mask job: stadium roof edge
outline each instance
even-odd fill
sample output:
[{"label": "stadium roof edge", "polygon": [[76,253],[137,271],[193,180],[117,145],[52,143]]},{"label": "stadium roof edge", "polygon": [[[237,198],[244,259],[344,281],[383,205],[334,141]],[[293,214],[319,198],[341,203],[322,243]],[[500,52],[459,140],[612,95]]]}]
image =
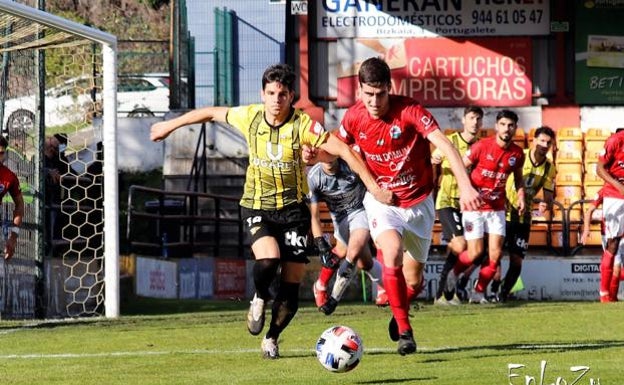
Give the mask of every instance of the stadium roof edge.
[{"label": "stadium roof edge", "polygon": [[117,39],[115,35],[90,27],[81,24],[46,12],[35,8],[31,7],[9,0],[0,0],[0,11],[16,16],[26,18],[32,19],[39,23],[47,26],[69,31],[84,38],[104,44],[112,46],[117,46]]}]

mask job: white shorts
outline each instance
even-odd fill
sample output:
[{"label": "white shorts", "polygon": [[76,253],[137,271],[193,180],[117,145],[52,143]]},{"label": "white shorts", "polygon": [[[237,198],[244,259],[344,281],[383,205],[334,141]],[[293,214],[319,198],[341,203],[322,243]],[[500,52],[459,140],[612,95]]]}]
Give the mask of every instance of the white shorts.
[{"label": "white shorts", "polygon": [[350,213],[346,216],[342,217],[340,221],[338,221],[334,218],[332,218],[334,229],[334,238],[339,241],[348,246],[349,237],[350,233],[355,230],[359,229],[363,229],[368,230],[368,222],[366,212],[363,208]]},{"label": "white shorts", "polygon": [[620,236],[624,234],[624,199],[609,197],[605,197],[603,201],[603,214],[605,229],[605,238],[610,239]]},{"label": "white shorts", "polygon": [[506,228],[505,211],[501,210],[502,211],[467,211],[462,213],[462,223],[464,227],[464,236],[467,241],[483,238],[485,233],[500,235],[504,237],[506,234]]},{"label": "white shorts", "polygon": [[376,200],[371,194],[367,192],[363,201],[367,213],[371,237],[375,241],[378,236],[383,232],[389,230],[395,230],[402,236],[404,249],[417,261],[425,263],[428,257],[433,227],[435,219],[434,201],[431,195],[419,203],[409,208],[404,208],[386,205]]}]

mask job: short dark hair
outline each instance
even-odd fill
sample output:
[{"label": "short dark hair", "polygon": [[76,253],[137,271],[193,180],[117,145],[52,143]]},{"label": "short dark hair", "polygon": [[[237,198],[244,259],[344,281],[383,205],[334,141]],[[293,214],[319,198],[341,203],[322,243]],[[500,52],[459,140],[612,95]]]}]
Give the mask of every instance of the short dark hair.
[{"label": "short dark hair", "polygon": [[475,106],[469,106],[464,109],[464,116],[465,116],[470,113],[474,113],[478,115],[479,115],[479,117],[483,118],[484,114],[484,112],[482,108]]},{"label": "short dark hair", "polygon": [[5,136],[0,135],[0,147],[8,148],[8,141]]},{"label": "short dark hair", "polygon": [[534,137],[535,138],[542,134],[546,135],[550,137],[554,140],[556,139],[554,130],[548,126],[539,126],[534,132],[533,138]]},{"label": "short dark hair", "polygon": [[293,70],[289,65],[280,63],[280,64],[271,65],[265,70],[262,79],[262,89],[264,90],[266,85],[270,83],[277,82],[287,87],[290,91],[294,91],[296,76]]},{"label": "short dark hair", "polygon": [[517,114],[514,112],[510,110],[506,109],[502,110],[497,113],[496,120],[497,122],[502,119],[505,118],[512,120],[515,124],[517,124],[519,119]]},{"label": "short dark hair", "polygon": [[358,72],[358,77],[360,85],[365,84],[375,87],[379,87],[386,86],[391,84],[391,72],[387,63],[379,57],[372,57],[365,60],[361,65]]}]

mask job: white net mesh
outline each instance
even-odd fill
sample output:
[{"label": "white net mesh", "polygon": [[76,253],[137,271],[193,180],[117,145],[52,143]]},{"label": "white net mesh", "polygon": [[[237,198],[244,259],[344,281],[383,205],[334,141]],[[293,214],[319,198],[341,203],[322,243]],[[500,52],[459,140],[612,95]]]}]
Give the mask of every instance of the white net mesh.
[{"label": "white net mesh", "polygon": [[[102,314],[104,302],[104,280],[103,201],[104,191],[102,131],[102,46],[60,28],[48,27],[29,19],[8,14],[0,10],[0,115],[2,119],[2,133],[8,138],[11,149],[7,164],[19,177],[25,194],[26,210],[24,229],[20,235],[16,256],[0,270],[0,283],[2,290],[0,309],[3,317],[16,318],[38,316],[82,316]],[[12,203],[4,201],[2,212],[4,221],[11,218]]]}]

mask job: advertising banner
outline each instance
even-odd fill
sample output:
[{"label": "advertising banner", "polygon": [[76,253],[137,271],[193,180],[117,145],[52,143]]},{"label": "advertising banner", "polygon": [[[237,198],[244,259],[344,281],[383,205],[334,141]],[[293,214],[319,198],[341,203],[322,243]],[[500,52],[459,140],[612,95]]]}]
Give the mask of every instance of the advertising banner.
[{"label": "advertising banner", "polygon": [[449,107],[470,105],[491,106],[527,106],[532,104],[532,47],[530,37],[517,38],[476,38],[471,40],[442,38],[420,39],[358,39],[352,44],[338,44],[338,57],[337,106],[348,107],[355,102],[358,83],[357,74],[361,62],[371,56],[382,56],[392,70],[393,93],[412,97],[427,107]]},{"label": "advertising banner", "polygon": [[624,104],[624,28],[622,22],[624,15],[624,2],[602,0],[592,1],[576,0],[575,47],[576,64],[575,69],[575,94],[577,103],[587,105],[619,105]]},{"label": "advertising banner", "polygon": [[177,266],[175,262],[158,259],[142,257],[137,257],[136,267],[137,271],[136,280],[136,294],[140,296],[155,298],[177,298]]},{"label": "advertising banner", "polygon": [[341,0],[316,0],[316,24],[318,38],[373,38],[388,37],[485,36],[513,36],[546,35],[550,33],[550,0],[532,1],[477,1],[471,0],[393,1]]},{"label": "advertising banner", "polygon": [[246,289],[246,265],[245,260],[223,259],[216,259],[214,268],[215,278],[214,296],[217,298],[227,299],[228,298],[244,298]]}]

